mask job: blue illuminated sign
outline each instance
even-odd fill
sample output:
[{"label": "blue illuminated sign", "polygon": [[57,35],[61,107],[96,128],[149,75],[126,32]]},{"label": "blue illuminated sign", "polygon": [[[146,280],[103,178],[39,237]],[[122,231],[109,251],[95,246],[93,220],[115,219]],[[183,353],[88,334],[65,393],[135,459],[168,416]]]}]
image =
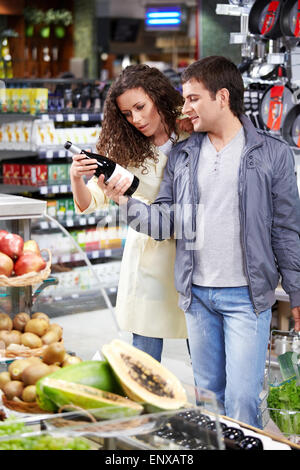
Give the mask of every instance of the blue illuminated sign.
[{"label": "blue illuminated sign", "polygon": [[146,7],[145,22],[146,29],[151,30],[159,29],[170,30],[178,30],[181,28],[183,20],[183,14],[182,9],[179,5],[171,6],[164,6],[152,5]]}]

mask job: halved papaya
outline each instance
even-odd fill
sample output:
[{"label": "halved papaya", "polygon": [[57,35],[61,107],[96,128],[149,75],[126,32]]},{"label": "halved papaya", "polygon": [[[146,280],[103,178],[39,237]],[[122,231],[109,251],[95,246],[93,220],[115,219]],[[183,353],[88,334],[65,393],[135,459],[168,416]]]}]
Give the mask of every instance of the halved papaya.
[{"label": "halved papaya", "polygon": [[120,418],[138,415],[143,411],[143,407],[137,403],[133,402],[127,398],[105,391],[100,390],[89,386],[74,383],[58,379],[54,379],[47,376],[40,385],[41,392],[58,408],[65,405],[74,405],[90,411],[95,416],[100,419],[107,419]]},{"label": "halved papaya", "polygon": [[187,403],[187,396],[184,388],[178,378],[150,355],[123,341],[116,339],[110,343],[102,347],[102,353],[107,360],[126,395],[132,400],[143,404],[147,411],[170,410],[181,408]]}]

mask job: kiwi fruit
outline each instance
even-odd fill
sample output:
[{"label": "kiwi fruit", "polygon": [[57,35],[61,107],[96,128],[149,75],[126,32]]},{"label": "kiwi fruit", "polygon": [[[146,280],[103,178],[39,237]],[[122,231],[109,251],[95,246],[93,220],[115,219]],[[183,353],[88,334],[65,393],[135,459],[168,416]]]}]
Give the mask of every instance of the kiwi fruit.
[{"label": "kiwi fruit", "polygon": [[25,359],[17,359],[11,363],[8,368],[8,371],[12,380],[21,380],[23,370],[30,365],[30,361],[29,361]]},{"label": "kiwi fruit", "polygon": [[13,322],[10,317],[6,314],[4,313],[0,313],[0,330],[12,330],[13,326]]},{"label": "kiwi fruit", "polygon": [[67,355],[67,357],[65,357],[63,363],[62,362],[62,367],[64,367],[82,362],[82,361],[83,360],[76,356]]},{"label": "kiwi fruit", "polygon": [[22,376],[22,380],[26,386],[29,385],[35,385],[38,380],[43,377],[49,374],[50,373],[48,365],[41,362],[40,364],[34,364],[30,365],[25,369],[23,371]]},{"label": "kiwi fruit", "polygon": [[23,312],[19,312],[13,319],[13,328],[21,332],[24,332],[25,327],[26,323],[30,320],[30,316],[27,313]]},{"label": "kiwi fruit", "polygon": [[36,386],[34,385],[28,385],[23,389],[21,397],[23,401],[32,403],[36,401]]},{"label": "kiwi fruit", "polygon": [[52,373],[62,368],[58,365],[56,364],[53,364],[49,365],[50,374],[51,373]]},{"label": "kiwi fruit", "polygon": [[46,345],[50,345],[51,344],[59,341],[59,339],[60,339],[58,334],[57,331],[49,329],[46,333],[46,334],[41,337],[42,343]]},{"label": "kiwi fruit", "polygon": [[11,379],[10,375],[8,371],[5,371],[0,373],[0,389],[3,390],[4,385],[9,382],[11,381]]},{"label": "kiwi fruit", "polygon": [[16,397],[21,398],[22,392],[24,387],[22,382],[20,381],[14,380],[5,384],[3,388],[3,391],[5,395],[8,400],[11,400]]},{"label": "kiwi fruit", "polygon": [[50,323],[50,319],[49,319],[48,315],[42,312],[35,312],[35,313],[31,315],[31,317],[32,319],[41,318],[45,319],[48,323],[48,324]]},{"label": "kiwi fruit", "polygon": [[0,340],[4,341],[6,347],[7,347],[11,344],[21,344],[21,332],[14,330],[9,331],[7,330],[3,330],[1,331]]},{"label": "kiwi fruit", "polygon": [[21,344],[28,347],[32,349],[39,348],[42,346],[42,341],[40,337],[30,332],[26,332],[21,335]]},{"label": "kiwi fruit", "polygon": [[43,352],[42,357],[44,363],[48,364],[48,365],[57,363],[59,364],[63,362],[66,352],[64,346],[60,343],[56,342],[47,346]]},{"label": "kiwi fruit", "polygon": [[47,331],[49,327],[48,323],[45,319],[41,318],[33,318],[35,319],[31,319],[26,323],[25,328],[25,332],[29,332],[35,334],[40,337],[42,337]]},{"label": "kiwi fruit", "polygon": [[59,325],[55,323],[49,325],[49,331],[54,331],[56,332],[58,336],[58,340],[60,340],[62,338],[63,334],[63,328]]}]

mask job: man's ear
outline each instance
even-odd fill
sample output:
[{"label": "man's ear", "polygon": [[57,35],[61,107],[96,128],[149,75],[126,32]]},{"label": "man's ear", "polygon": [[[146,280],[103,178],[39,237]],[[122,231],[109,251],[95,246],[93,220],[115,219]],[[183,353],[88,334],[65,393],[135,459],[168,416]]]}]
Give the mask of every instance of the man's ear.
[{"label": "man's ear", "polygon": [[216,98],[220,104],[222,108],[229,106],[230,95],[228,89],[226,88],[222,88],[216,92]]}]

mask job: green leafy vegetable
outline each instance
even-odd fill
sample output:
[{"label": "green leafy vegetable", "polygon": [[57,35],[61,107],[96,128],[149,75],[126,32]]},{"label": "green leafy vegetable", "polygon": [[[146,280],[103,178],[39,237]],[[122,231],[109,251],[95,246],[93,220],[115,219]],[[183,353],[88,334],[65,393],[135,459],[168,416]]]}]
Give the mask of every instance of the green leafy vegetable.
[{"label": "green leafy vegetable", "polygon": [[278,386],[271,386],[269,390],[269,394],[267,399],[268,407],[270,410],[270,416],[282,432],[288,434],[300,434],[300,386],[297,386],[297,383],[295,379],[291,379],[291,380],[284,382]]}]

